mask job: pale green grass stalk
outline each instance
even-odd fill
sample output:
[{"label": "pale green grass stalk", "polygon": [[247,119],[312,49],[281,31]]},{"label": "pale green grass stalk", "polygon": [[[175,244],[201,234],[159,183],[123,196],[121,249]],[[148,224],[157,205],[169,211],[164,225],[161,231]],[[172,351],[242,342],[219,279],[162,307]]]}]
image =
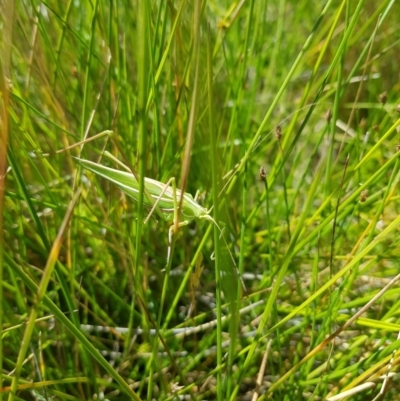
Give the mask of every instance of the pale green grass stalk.
[{"label": "pale green grass stalk", "polygon": [[[218,169],[216,133],[213,98],[213,84],[212,79],[213,75],[211,47],[211,41],[208,26],[207,29],[207,81],[208,97],[209,133],[211,153],[211,174],[212,178],[213,210],[213,216],[215,221],[220,221],[220,209],[218,178]],[[222,311],[222,287],[221,283],[222,277],[222,270],[221,266],[222,258],[220,242],[220,234],[216,226],[214,227],[215,269],[216,295],[217,329],[217,366],[222,366]],[[223,393],[223,373],[220,369],[217,373],[217,397],[218,401],[222,401],[225,397]],[[228,382],[228,388],[230,387]]]},{"label": "pale green grass stalk", "polygon": [[[148,1],[140,1],[138,4],[138,13],[136,39],[138,44],[137,59],[137,72],[138,76],[137,99],[138,125],[138,146],[139,184],[138,207],[136,225],[134,231],[136,235],[134,265],[132,269],[134,288],[132,293],[131,306],[128,335],[125,340],[125,347],[128,352],[134,323],[134,309],[139,297],[143,299],[140,287],[142,272],[140,267],[140,263],[142,252],[141,244],[142,240],[144,213],[144,201],[145,197],[144,192],[146,172],[147,168],[146,164],[147,132],[148,113],[146,107],[147,100],[149,95],[149,85],[151,77],[150,68],[150,42],[148,34],[150,27],[150,9]],[[153,381],[153,364],[150,364],[149,383],[147,395],[148,400],[152,399]],[[146,327],[145,308],[140,301],[139,306],[143,313],[141,321],[142,327]],[[158,350],[158,336],[154,336],[154,343],[153,348]]]}]

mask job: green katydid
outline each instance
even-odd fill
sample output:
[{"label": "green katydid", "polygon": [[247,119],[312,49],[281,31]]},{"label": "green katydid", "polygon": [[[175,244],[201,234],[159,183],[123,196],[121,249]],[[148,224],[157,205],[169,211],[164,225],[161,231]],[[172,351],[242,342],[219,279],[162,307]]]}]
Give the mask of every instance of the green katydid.
[{"label": "green katydid", "polygon": [[[147,177],[145,179],[145,187],[153,200],[153,204],[147,199],[145,199],[145,206],[152,207],[151,214],[157,206],[162,212],[163,216],[166,221],[173,221],[175,208],[175,201],[181,197],[181,190],[175,188],[174,178],[171,178],[166,184]],[[139,184],[136,178],[132,173],[114,169],[102,165],[88,160],[75,158],[75,160],[84,168],[112,182],[116,185],[124,192],[135,200],[138,201]],[[199,205],[189,193],[183,193],[183,199],[181,212],[187,223],[195,219],[204,219],[213,221],[208,210]]]},{"label": "green katydid", "polygon": [[[151,209],[143,224],[146,224],[155,210],[162,211],[158,214],[169,222],[177,222],[178,200],[180,196],[182,196],[181,213],[185,220],[178,223],[179,227],[186,225],[193,220],[207,220],[213,223],[217,227],[221,234],[221,238],[223,238],[223,231],[213,218],[209,215],[210,211],[199,205],[189,193],[185,193],[181,194],[180,190],[176,189],[174,177],[165,184],[150,178],[145,177],[145,189],[147,193],[147,200],[145,197],[145,205]],[[119,164],[123,166],[127,171],[116,170],[88,160],[76,158],[76,161],[84,168],[114,183],[121,190],[132,198],[137,201],[139,192],[139,184],[137,179],[122,162],[116,159],[109,153],[105,151],[105,155],[113,159]],[[169,242],[167,254],[167,266],[170,264],[172,236],[176,224],[172,224],[169,230]],[[230,256],[236,268],[236,274],[239,275],[239,273],[232,255]],[[245,290],[245,285],[240,277],[242,288]]]},{"label": "green katydid", "polygon": [[[168,222],[176,222],[178,207],[178,200],[180,196],[183,196],[181,213],[185,220],[178,223],[179,227],[186,225],[193,220],[207,220],[213,223],[218,229],[223,239],[223,231],[213,218],[209,215],[210,211],[199,205],[189,193],[184,193],[181,195],[181,191],[176,189],[174,177],[165,184],[150,178],[145,177],[145,187],[148,198],[145,198],[145,206],[152,208],[144,222],[146,224],[154,211],[158,210],[162,212],[158,214]],[[113,169],[88,160],[76,158],[76,161],[84,168],[112,182],[133,199],[137,201],[139,192],[139,183],[135,176],[130,172]],[[167,267],[170,261],[171,253],[172,234],[176,225],[172,224],[169,230],[169,242],[167,254]],[[105,155],[114,159],[127,170],[130,170],[106,151]],[[236,273],[239,274],[232,255],[231,256],[232,260],[236,268]],[[240,277],[242,287],[245,291],[245,285]]]},{"label": "green katydid", "polygon": [[[220,227],[209,214],[210,211],[199,205],[189,193],[185,193],[181,194],[180,190],[176,189],[174,177],[165,184],[150,178],[145,177],[145,187],[147,194],[144,205],[152,209],[144,221],[145,225],[154,211],[162,211],[158,214],[167,221],[175,222],[177,218],[178,204],[178,199],[182,196],[182,206],[180,211],[185,220],[178,223],[179,227],[186,225],[191,221],[195,219],[212,221],[217,227],[221,231]],[[83,159],[74,158],[84,168],[108,180],[116,185],[121,190],[132,198],[137,201],[139,192],[139,184],[137,178],[130,172],[113,169],[91,161]],[[169,228],[169,245],[171,241],[174,225]],[[168,247],[167,265],[170,257],[170,246]],[[106,156],[114,158],[107,151]],[[122,162],[117,161],[120,165]],[[123,166],[128,170],[127,166]]]}]

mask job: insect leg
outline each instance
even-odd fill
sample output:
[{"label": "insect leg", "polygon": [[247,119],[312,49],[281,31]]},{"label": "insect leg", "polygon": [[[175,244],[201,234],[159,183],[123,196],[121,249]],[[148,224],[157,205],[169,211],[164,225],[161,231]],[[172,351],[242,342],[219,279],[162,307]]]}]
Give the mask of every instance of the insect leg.
[{"label": "insect leg", "polygon": [[[171,183],[175,181],[175,178],[173,177],[168,180],[168,181],[165,185],[159,196],[157,198],[153,206],[148,215],[144,221],[144,224],[148,224],[147,223],[151,216],[153,214],[166,191],[171,184]],[[174,202],[175,204],[175,201]]]}]

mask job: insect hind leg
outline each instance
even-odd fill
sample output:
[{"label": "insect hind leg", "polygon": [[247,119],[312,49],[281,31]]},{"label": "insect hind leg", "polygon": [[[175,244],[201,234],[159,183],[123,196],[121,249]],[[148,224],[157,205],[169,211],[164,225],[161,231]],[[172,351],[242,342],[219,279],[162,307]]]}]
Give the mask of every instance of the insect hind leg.
[{"label": "insect hind leg", "polygon": [[[176,233],[176,227],[175,223],[170,226],[168,236],[168,242],[167,261],[167,266],[169,266],[171,256],[172,244],[173,235]],[[177,226],[178,228],[181,227],[188,225],[189,221],[181,221],[183,222],[179,222]]]}]

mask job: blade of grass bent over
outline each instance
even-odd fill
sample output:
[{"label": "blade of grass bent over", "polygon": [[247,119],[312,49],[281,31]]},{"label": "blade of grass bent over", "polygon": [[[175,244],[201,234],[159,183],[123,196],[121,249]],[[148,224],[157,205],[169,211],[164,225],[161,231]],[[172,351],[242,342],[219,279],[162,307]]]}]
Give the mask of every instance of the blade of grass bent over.
[{"label": "blade of grass bent over", "polygon": [[[66,317],[65,313],[61,311],[57,305],[44,293],[43,300],[43,304],[70,332],[79,342],[104,369],[121,387],[123,391],[137,401],[141,401],[141,400],[120,375],[100,353],[91,342],[86,337],[73,322]],[[25,272],[15,261],[12,257],[5,253],[5,259],[7,263],[22,281],[32,292],[37,293],[38,291],[38,286]]]},{"label": "blade of grass bent over", "polygon": [[57,262],[62,243],[63,236],[66,230],[75,205],[80,195],[80,191],[78,191],[71,202],[49,254],[45,269],[39,286],[36,295],[36,302],[31,312],[25,331],[21,347],[15,369],[15,373],[11,385],[11,391],[8,398],[9,401],[13,401],[15,397],[18,385],[18,382],[25,356],[28,349],[35,325],[35,322],[39,312],[39,308],[41,304],[54,269],[55,263]]},{"label": "blade of grass bent over", "polygon": [[[25,201],[26,201],[30,215],[35,224],[36,229],[44,248],[45,252],[50,252],[50,241],[48,240],[46,232],[41,220],[34,206],[25,181],[23,176],[20,171],[15,159],[13,152],[9,150],[7,157],[16,181]],[[63,295],[66,301],[70,312],[72,312],[75,308],[74,304],[70,295],[67,284],[64,275],[56,264],[55,274],[60,285],[62,290]],[[77,325],[79,323],[74,314],[72,318]]]}]

